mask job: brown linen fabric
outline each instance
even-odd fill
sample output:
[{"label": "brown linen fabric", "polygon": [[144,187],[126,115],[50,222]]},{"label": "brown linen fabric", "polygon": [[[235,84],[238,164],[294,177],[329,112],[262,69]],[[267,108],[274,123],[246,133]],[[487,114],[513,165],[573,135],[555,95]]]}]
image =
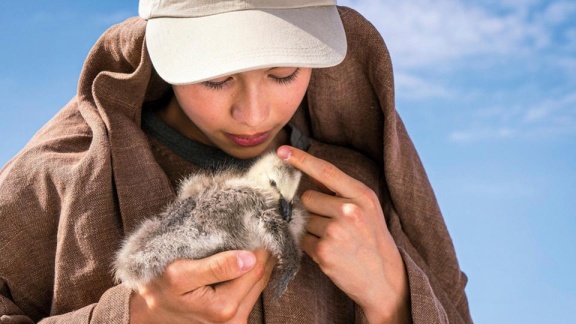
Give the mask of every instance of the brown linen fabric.
[{"label": "brown linen fabric", "polygon": [[[155,74],[144,44],[144,20],[133,18],[109,29],[95,45],[88,57],[81,75],[77,95],[31,139],[21,152],[1,170],[0,179],[0,323],[27,323],[30,319],[47,323],[128,323],[129,290],[113,283],[110,265],[123,237],[145,218],[159,212],[174,196],[173,175],[190,167],[160,145],[147,137],[140,127],[142,103],[161,97],[170,87]],[[375,28],[352,9],[341,7],[340,11],[348,38],[349,52],[344,62],[337,67],[314,70],[305,101],[293,120],[313,140],[309,152],[334,164],[371,187],[380,197],[388,226],[400,250],[408,271],[413,319],[415,323],[472,323],[464,289],[467,279],[460,270],[452,243],[431,187],[414,147],[395,109],[392,67],[386,46]],[[302,270],[290,285],[280,305],[275,306],[266,290],[250,316],[250,323],[337,323],[366,322],[361,312],[319,269],[310,258],[304,257]],[[303,188],[313,187],[309,181],[303,181]]]}]

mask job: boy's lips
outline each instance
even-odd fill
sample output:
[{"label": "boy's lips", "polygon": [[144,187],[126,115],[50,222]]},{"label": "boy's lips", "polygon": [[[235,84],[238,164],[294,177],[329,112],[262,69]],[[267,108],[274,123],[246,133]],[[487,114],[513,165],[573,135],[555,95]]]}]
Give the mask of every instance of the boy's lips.
[{"label": "boy's lips", "polygon": [[235,144],[246,147],[255,146],[260,144],[266,141],[270,135],[272,133],[270,131],[251,135],[247,135],[227,134],[227,135]]}]

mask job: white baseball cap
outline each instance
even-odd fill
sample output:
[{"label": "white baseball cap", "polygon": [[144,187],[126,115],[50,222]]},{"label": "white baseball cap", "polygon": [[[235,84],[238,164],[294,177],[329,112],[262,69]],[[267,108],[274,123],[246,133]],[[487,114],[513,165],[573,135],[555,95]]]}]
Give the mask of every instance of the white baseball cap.
[{"label": "white baseball cap", "polygon": [[194,83],[244,71],[263,68],[288,66],[318,68],[334,66],[344,59],[347,47],[345,32],[336,7],[336,0],[139,0],[139,15],[147,21],[146,32],[146,43],[151,60],[158,74],[168,83],[177,85]]}]

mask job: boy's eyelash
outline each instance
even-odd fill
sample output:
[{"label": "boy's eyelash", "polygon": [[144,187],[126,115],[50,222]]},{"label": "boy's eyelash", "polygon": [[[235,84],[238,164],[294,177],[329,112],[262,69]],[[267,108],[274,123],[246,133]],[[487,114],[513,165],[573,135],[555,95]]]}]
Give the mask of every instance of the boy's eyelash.
[{"label": "boy's eyelash", "polygon": [[281,77],[281,78],[273,76],[271,76],[272,79],[281,84],[288,84],[295,80],[300,70],[298,67],[293,73],[285,77]]},{"label": "boy's eyelash", "polygon": [[224,86],[231,78],[228,78],[224,80],[219,82],[207,81],[202,82],[203,85],[210,89],[217,90],[222,89]]},{"label": "boy's eyelash", "polygon": [[[286,85],[290,83],[296,79],[300,70],[298,67],[293,73],[285,77],[276,77],[272,75],[270,77],[276,82],[281,84]],[[222,89],[225,85],[231,78],[227,78],[226,80],[220,81],[219,82],[207,81],[202,82],[203,85],[210,89],[217,90],[218,90]]]}]

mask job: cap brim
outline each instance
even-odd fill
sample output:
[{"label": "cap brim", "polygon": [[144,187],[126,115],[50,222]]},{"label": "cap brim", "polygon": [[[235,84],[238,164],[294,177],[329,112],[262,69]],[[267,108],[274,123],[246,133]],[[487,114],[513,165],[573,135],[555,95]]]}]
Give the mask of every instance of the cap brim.
[{"label": "cap brim", "polygon": [[344,59],[346,52],[346,37],[336,6],[325,6],[294,9],[260,10],[252,10],[236,11],[197,18],[157,18],[148,20],[146,30],[146,43],[154,68],[165,81],[171,84],[190,84],[244,71],[261,68],[288,66],[317,68],[335,66]]}]

